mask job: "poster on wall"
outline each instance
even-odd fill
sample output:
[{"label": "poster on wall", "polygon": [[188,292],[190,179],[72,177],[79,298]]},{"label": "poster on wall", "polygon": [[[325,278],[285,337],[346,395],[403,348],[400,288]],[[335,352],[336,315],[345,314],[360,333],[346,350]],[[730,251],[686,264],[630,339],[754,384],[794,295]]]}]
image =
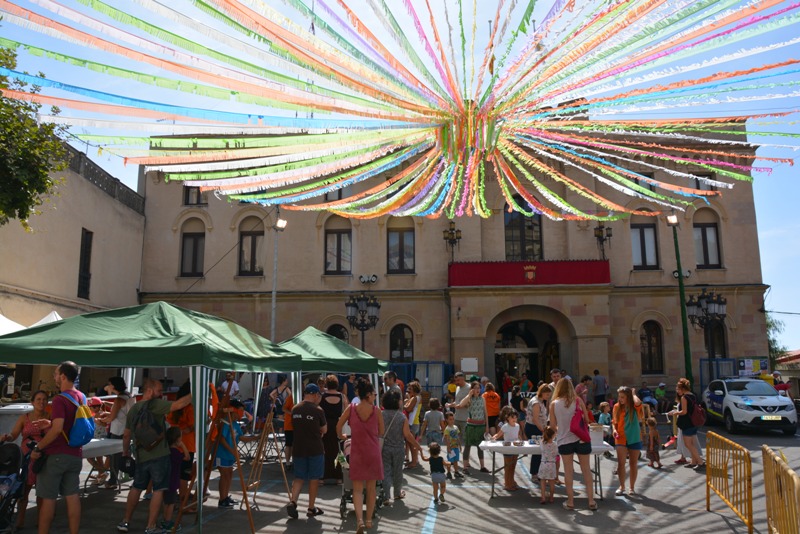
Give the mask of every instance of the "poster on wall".
[{"label": "poster on wall", "polygon": [[738,361],[738,373],[740,377],[757,377],[763,374],[767,374],[768,368],[768,358],[740,358]]},{"label": "poster on wall", "polygon": [[474,373],[478,373],[478,358],[461,358],[461,371],[467,374]]}]

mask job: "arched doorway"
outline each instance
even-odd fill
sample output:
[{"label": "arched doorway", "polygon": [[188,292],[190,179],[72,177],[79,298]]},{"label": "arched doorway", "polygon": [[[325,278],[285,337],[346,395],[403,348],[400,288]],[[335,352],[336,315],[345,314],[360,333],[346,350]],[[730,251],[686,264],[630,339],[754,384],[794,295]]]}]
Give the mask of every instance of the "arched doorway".
[{"label": "arched doorway", "polygon": [[527,374],[535,385],[540,380],[548,378],[550,368],[559,367],[560,361],[558,335],[555,329],[546,322],[534,320],[516,320],[503,324],[497,331],[494,348],[495,377],[501,377],[506,370],[512,377],[520,377]]}]

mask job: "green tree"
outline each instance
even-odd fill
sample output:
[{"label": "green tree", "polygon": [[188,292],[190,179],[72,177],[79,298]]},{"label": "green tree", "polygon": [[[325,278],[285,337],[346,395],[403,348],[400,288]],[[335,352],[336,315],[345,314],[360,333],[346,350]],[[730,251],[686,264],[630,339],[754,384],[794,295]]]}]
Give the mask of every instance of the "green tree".
[{"label": "green tree", "polygon": [[[67,131],[64,127],[46,123],[38,123],[36,117],[42,105],[31,101],[11,98],[6,95],[5,90],[21,91],[31,94],[37,93],[41,88],[0,76],[0,130],[0,226],[8,223],[10,219],[17,219],[27,229],[27,220],[31,214],[37,213],[36,207],[42,204],[59,181],[52,174],[66,168],[68,161],[68,152],[60,137]],[[0,66],[10,69],[16,69],[16,52],[6,48],[0,48]],[[54,107],[50,112],[58,114],[58,109]]]},{"label": "green tree", "polygon": [[768,311],[765,314],[766,319],[769,355],[770,369],[774,369],[777,358],[781,357],[787,352],[787,348],[785,346],[781,345],[778,339],[779,334],[783,332],[785,328],[785,324],[784,322],[774,318]]}]

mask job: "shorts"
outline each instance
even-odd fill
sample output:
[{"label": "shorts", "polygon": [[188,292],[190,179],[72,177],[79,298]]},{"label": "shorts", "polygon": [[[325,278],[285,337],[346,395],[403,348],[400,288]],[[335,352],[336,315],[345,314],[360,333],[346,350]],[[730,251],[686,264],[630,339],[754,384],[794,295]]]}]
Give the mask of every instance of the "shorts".
[{"label": "shorts", "polygon": [[460,459],[460,449],[456,448],[452,448],[454,449],[449,449],[447,453],[447,461],[451,463],[458,462]]},{"label": "shorts", "polygon": [[177,503],[178,499],[178,490],[165,490],[163,494],[163,505],[173,505]]},{"label": "shorts", "polygon": [[292,447],[293,445],[293,430],[287,430],[284,432],[285,440],[285,447]]},{"label": "shorts", "polygon": [[446,477],[445,473],[433,472],[435,473],[431,473],[431,479],[432,483],[437,484],[447,483],[446,482]]},{"label": "shorts", "polygon": [[689,437],[696,436],[698,432],[698,427],[690,427],[685,429],[681,429],[683,437]]},{"label": "shorts", "polygon": [[433,443],[442,444],[443,436],[441,432],[437,431],[426,431],[426,443],[429,447]]},{"label": "shorts", "polygon": [[573,455],[571,454],[586,455],[591,454],[592,450],[591,443],[576,441],[574,442],[558,446],[558,451],[560,455]]},{"label": "shorts", "polygon": [[644,448],[642,442],[635,442],[637,443],[621,444],[617,444],[616,447],[625,448],[629,450],[636,450],[640,451]]},{"label": "shorts", "polygon": [[489,428],[496,428],[497,424],[497,419],[498,421],[499,416],[488,416],[487,419]]},{"label": "shorts", "polygon": [[324,455],[325,454],[307,457],[295,457],[293,466],[295,478],[305,481],[322,479],[324,472]]},{"label": "shorts", "polygon": [[59,495],[66,496],[78,494],[80,489],[80,475],[83,462],[81,457],[65,454],[53,454],[48,456],[44,468],[37,474],[36,485],[36,494],[38,498],[56,500]]},{"label": "shorts", "polygon": [[180,479],[186,481],[190,481],[191,479],[193,468],[194,453],[190,451],[189,456],[190,456],[189,460],[182,460],[181,465],[181,472]]},{"label": "shorts", "polygon": [[215,467],[220,468],[232,468],[235,464],[235,458],[225,455],[227,456],[217,456],[215,459]]},{"label": "shorts", "polygon": [[152,480],[153,485],[153,491],[162,491],[168,489],[169,484],[170,464],[170,457],[166,455],[148,461],[136,463],[134,479],[132,486],[137,489],[145,491]]}]

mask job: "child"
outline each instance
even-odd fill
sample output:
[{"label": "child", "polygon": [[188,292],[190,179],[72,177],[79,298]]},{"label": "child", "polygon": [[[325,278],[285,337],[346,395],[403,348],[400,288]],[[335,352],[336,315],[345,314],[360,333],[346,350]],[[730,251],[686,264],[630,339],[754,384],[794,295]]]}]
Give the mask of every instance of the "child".
[{"label": "child", "polygon": [[[558,454],[558,450],[554,440],[555,432],[552,427],[548,426],[543,432],[541,447],[541,461],[538,474],[540,482],[541,494],[540,504],[545,504],[549,501],[550,503],[554,503],[555,480],[557,476],[556,463],[556,458]],[[549,500],[547,492],[549,486]]]},{"label": "child", "polygon": [[429,447],[433,443],[441,444],[443,437],[443,430],[445,426],[444,414],[440,410],[441,406],[439,400],[434,398],[429,400],[429,411],[426,412],[420,430],[420,434],[425,436],[426,442]]},{"label": "child", "polygon": [[586,405],[587,414],[590,423],[596,423],[594,408],[593,404],[591,401],[587,401],[585,405]]},{"label": "child", "polygon": [[236,453],[237,442],[242,433],[241,427],[238,421],[243,417],[245,413],[243,404],[237,399],[231,399],[229,407],[224,410],[230,414],[230,422],[227,413],[220,418],[220,435],[216,458],[216,465],[220,472],[219,485],[219,492],[220,496],[218,508],[233,508],[238,502],[230,497],[229,492],[232,484],[233,470],[236,460]]},{"label": "child", "polygon": [[[166,434],[166,438],[170,448],[170,469],[169,484],[167,490],[163,493],[164,513],[164,519],[161,524],[161,528],[166,531],[172,531],[175,526],[175,524],[172,518],[180,484],[182,463],[189,460],[189,452],[182,440],[182,432],[180,428],[176,426],[172,426],[167,429]],[[174,530],[178,531],[181,529],[180,525]]]},{"label": "child", "polygon": [[[494,440],[515,441],[519,440],[520,428],[518,424],[518,414],[514,408],[507,406],[502,409],[499,418],[501,425],[500,430],[493,437]],[[504,488],[508,491],[515,491],[520,488],[514,481],[515,470],[518,458],[518,454],[504,454]]]},{"label": "child", "polygon": [[[599,404],[600,413],[597,420],[598,424],[606,425],[610,426],[612,422],[610,406],[609,402],[603,402]],[[606,434],[605,441],[614,447],[613,433],[609,432],[610,433]],[[612,455],[609,451],[604,452],[604,457],[611,459]]]},{"label": "child", "polygon": [[646,420],[646,423],[649,428],[649,435],[647,453],[647,458],[649,461],[648,466],[660,469],[663,467],[660,461],[660,455],[659,451],[660,443],[660,436],[657,427],[656,419],[651,417]]},{"label": "child", "polygon": [[[94,439],[103,439],[107,437],[108,432],[108,428],[106,424],[101,421],[104,417],[103,404],[102,400],[97,397],[91,397],[87,399],[87,403],[95,420],[95,428]],[[97,471],[97,475],[93,477],[98,485],[105,482],[108,474],[110,464],[109,457],[98,457],[94,458],[89,458],[88,461],[93,468]]]},{"label": "child", "polygon": [[447,449],[447,478],[452,480],[450,465],[452,465],[455,472],[454,474],[455,478],[463,478],[463,474],[458,469],[458,463],[460,459],[460,429],[455,425],[453,412],[448,412],[445,416],[445,421],[446,425],[444,431],[444,436]]},{"label": "child", "polygon": [[434,504],[445,503],[446,482],[445,469],[446,465],[449,469],[450,464],[440,457],[441,450],[441,446],[435,442],[430,444],[429,448],[430,458],[425,458],[424,454],[421,454],[423,461],[428,461],[431,472],[431,479],[433,490]]}]

